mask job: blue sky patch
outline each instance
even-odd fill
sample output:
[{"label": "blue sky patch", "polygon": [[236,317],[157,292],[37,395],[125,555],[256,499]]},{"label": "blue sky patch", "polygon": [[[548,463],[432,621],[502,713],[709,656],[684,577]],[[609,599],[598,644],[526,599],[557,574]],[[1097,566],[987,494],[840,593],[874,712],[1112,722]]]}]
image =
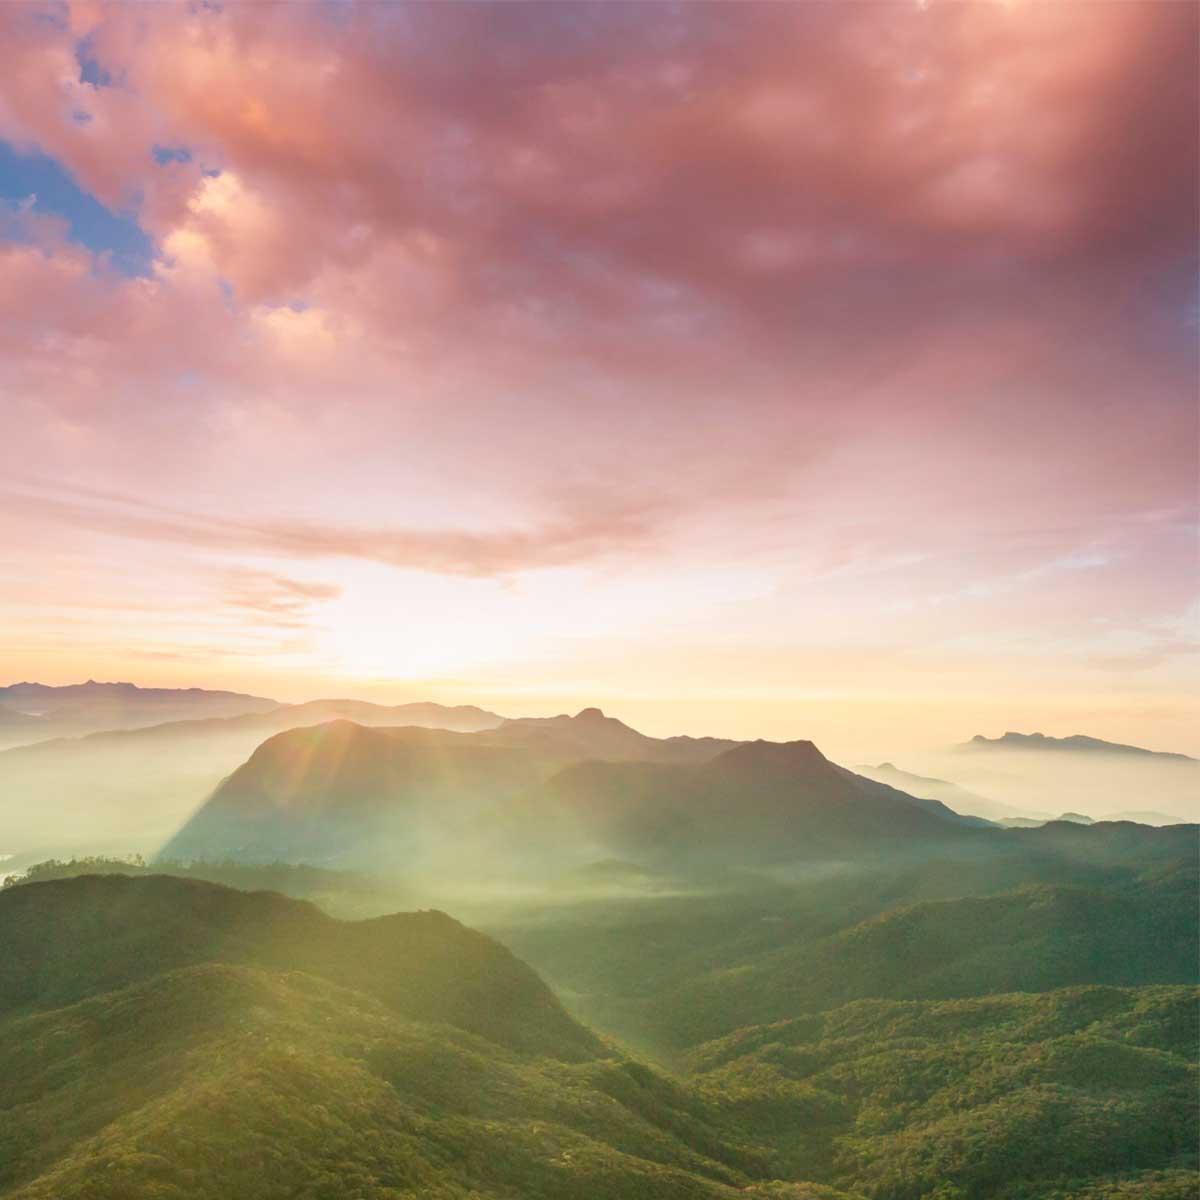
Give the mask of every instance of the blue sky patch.
[{"label": "blue sky patch", "polygon": [[12,206],[33,199],[29,206],[33,212],[62,218],[68,223],[68,239],[96,253],[111,252],[114,267],[128,275],[144,275],[149,273],[154,254],[154,243],[140,227],[135,214],[128,212],[113,212],[80,187],[55,159],[39,153],[19,154],[6,142],[0,140],[0,201]]},{"label": "blue sky patch", "polygon": [[90,37],[85,37],[76,46],[75,56],[80,68],[80,82],[89,84],[95,87],[108,87],[113,85],[113,79],[111,73],[101,66],[93,53]]},{"label": "blue sky patch", "polygon": [[189,149],[184,146],[169,146],[156,144],[152,148],[152,154],[156,162],[162,167],[174,162],[181,163],[187,163],[191,161],[192,155]]}]

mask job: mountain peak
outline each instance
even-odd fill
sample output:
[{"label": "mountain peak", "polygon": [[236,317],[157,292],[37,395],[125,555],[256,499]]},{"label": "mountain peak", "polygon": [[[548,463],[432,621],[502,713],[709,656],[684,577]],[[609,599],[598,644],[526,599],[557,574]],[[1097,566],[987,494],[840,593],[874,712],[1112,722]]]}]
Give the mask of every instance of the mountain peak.
[{"label": "mountain peak", "polygon": [[1001,737],[989,738],[981,734],[975,735],[967,745],[978,748],[1001,749],[1036,749],[1040,751],[1060,751],[1082,753],[1134,755],[1181,761],[1194,761],[1186,755],[1171,752],[1155,751],[1132,745],[1111,742],[1081,734],[1075,734],[1063,737],[1048,736],[1040,732],[1026,734],[1008,730]]},{"label": "mountain peak", "polygon": [[811,740],[798,740],[786,742],[776,742],[759,739],[754,741],[742,743],[719,755],[715,762],[739,768],[760,769],[793,769],[818,766],[829,766],[829,762]]},{"label": "mountain peak", "polygon": [[585,722],[596,722],[608,719],[600,708],[596,707],[586,707],[578,712],[575,716],[573,720]]}]

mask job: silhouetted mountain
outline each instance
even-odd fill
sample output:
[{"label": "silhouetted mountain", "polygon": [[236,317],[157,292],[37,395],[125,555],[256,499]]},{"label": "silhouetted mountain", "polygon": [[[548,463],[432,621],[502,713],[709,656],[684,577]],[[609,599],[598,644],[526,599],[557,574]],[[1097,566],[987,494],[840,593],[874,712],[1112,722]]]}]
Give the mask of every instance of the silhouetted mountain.
[{"label": "silhouetted mountain", "polygon": [[[558,871],[559,864],[615,857],[643,863],[690,860],[747,865],[891,848],[902,854],[915,839],[952,837],[977,823],[933,801],[918,800],[833,765],[810,742],[736,744],[707,761],[681,764],[660,759],[711,752],[711,744],[667,745],[591,711],[572,718],[509,722],[472,736],[411,730],[370,731],[345,723],[282,734],[262,746],[162,850],[164,857],[308,861],[321,863],[386,862],[411,869],[461,870],[465,860],[488,859],[493,870]],[[652,761],[629,761],[635,749]]]},{"label": "silhouetted mountain", "polygon": [[1153,826],[1166,826],[1181,823],[1180,817],[1169,814],[1152,810],[1136,810],[1131,811],[1111,813],[1100,819],[1105,822],[1131,822]]},{"label": "silhouetted mountain", "polygon": [[565,770],[551,780],[540,803],[543,827],[609,856],[655,861],[697,861],[746,865],[802,861],[889,848],[903,854],[914,841],[953,839],[975,824],[934,801],[923,801],[858,776],[828,761],[811,742],[774,743],[758,741],[734,746],[705,763],[685,766],[654,763],[583,763]]},{"label": "silhouetted mountain", "polygon": [[422,869],[440,856],[462,866],[462,854],[482,854],[505,836],[511,852],[526,834],[499,814],[500,807],[520,795],[535,795],[544,781],[567,764],[596,759],[671,761],[704,759],[733,744],[715,739],[653,739],[591,708],[577,715],[505,721],[471,734],[413,729],[366,730],[349,722],[289,731],[268,741],[218,789],[200,811],[162,848],[163,856],[326,862],[393,863]]},{"label": "silhouetted mountain", "polygon": [[1171,814],[1179,821],[1200,821],[1200,761],[1183,754],[1158,752],[1079,735],[1062,738],[1009,732],[996,739],[978,736],[948,754],[945,771],[952,778],[1017,810],[1005,816],[1034,817],[1050,813],[1074,812],[1095,819],[1108,812],[1148,808]]},{"label": "silhouetted mountain", "polygon": [[1064,752],[1148,756],[1164,759],[1192,762],[1200,761],[1183,754],[1148,750],[1140,747],[1110,742],[1083,735],[1073,735],[1061,738],[1047,736],[1039,732],[1028,734],[1010,731],[997,738],[988,738],[983,735],[975,735],[963,748],[967,749],[1028,750],[1053,752],[1060,751]]},{"label": "silhouetted mountain", "polygon": [[573,717],[564,714],[550,718],[524,718],[507,720],[496,734],[508,744],[518,744],[565,761],[579,761],[587,759],[662,762],[703,762],[739,743],[730,740],[708,737],[696,738],[683,736],[658,739],[642,734],[617,719],[608,717],[597,707],[583,709]]},{"label": "silhouetted mountain", "polygon": [[473,705],[446,706],[434,703],[418,702],[389,706],[356,700],[338,699],[322,699],[304,703],[286,706],[273,714],[272,726],[279,731],[341,719],[372,727],[395,727],[408,726],[469,732],[491,729],[502,723],[503,717]]},{"label": "silhouetted mountain", "polygon": [[103,683],[90,680],[83,684],[56,686],[25,682],[0,687],[0,706],[30,719],[19,723],[0,717],[0,744],[15,745],[61,736],[76,736],[100,730],[137,728],[174,720],[208,717],[227,717],[276,709],[278,701],[239,693],[192,688],[186,689],[142,688],[129,682]]},{"label": "silhouetted mountain", "polygon": [[536,787],[547,769],[531,751],[494,743],[485,736],[421,729],[369,729],[345,720],[291,731],[270,738],[220,786],[201,810],[163,847],[162,857],[327,863],[398,864],[413,868],[438,860],[453,861],[500,802]]},{"label": "silhouetted mountain", "polygon": [[502,718],[473,706],[445,706],[424,703],[384,706],[353,700],[320,700],[298,705],[277,706],[266,712],[165,723],[145,728],[97,733],[76,739],[45,741],[0,753],[0,794],[22,797],[22,806],[8,806],[0,815],[0,843],[21,850],[43,847],[44,854],[153,852],[202,804],[221,780],[242,763],[265,738],[281,731],[348,717],[367,726],[414,726],[478,731],[499,725]]}]

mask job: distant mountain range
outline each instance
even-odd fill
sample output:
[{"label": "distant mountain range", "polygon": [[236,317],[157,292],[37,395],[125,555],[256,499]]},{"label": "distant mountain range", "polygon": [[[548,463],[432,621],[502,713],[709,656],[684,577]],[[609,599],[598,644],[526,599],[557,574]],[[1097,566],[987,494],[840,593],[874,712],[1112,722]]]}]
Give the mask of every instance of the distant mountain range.
[{"label": "distant mountain range", "polygon": [[1038,732],[1027,734],[1009,731],[997,738],[989,738],[981,734],[973,737],[962,749],[1020,750],[1042,752],[1060,752],[1088,754],[1148,756],[1153,758],[1189,762],[1200,761],[1183,754],[1150,750],[1140,747],[1106,741],[1084,735],[1073,735],[1061,738],[1048,736]]},{"label": "distant mountain range", "polygon": [[271,699],[224,691],[142,688],[130,683],[88,683],[53,687],[37,683],[19,683],[0,688],[0,747],[11,747],[67,737],[75,738],[97,733],[139,730],[154,726],[218,720],[232,721],[244,717],[268,717],[262,724],[246,721],[246,726],[264,733],[341,717],[367,724],[425,724],[438,721],[447,727],[471,730],[496,726],[503,718],[476,707],[416,703],[388,706],[352,699],[325,699],[296,704],[283,704]]},{"label": "distant mountain range", "polygon": [[[1027,818],[1028,814],[979,794],[948,780],[915,774],[901,769],[888,761],[874,766],[860,765],[855,767],[856,772],[868,778],[884,783],[913,795],[937,800],[961,814],[971,815],[991,821]],[[1048,814],[1038,819],[1051,819]]]},{"label": "distant mountain range", "polygon": [[383,706],[355,700],[334,699],[284,706],[228,717],[205,717],[40,741],[0,751],[0,794],[22,796],[26,803],[0,810],[0,845],[32,850],[45,845],[51,853],[153,851],[203,802],[219,782],[273,733],[345,718],[366,726],[411,726],[480,731],[498,725],[503,718],[473,706],[444,706],[428,703]]},{"label": "distant mountain range", "polygon": [[1004,816],[1037,817],[1046,813],[1074,812],[1095,819],[1106,818],[1106,814],[1150,811],[1161,814],[1167,822],[1200,820],[1200,760],[1178,753],[1159,752],[1082,735],[1057,738],[1035,733],[1009,732],[995,739],[979,735],[945,755],[941,767],[951,779],[1015,810]]},{"label": "distant mountain range", "polygon": [[92,680],[77,685],[51,686],[29,681],[0,687],[0,746],[11,746],[63,736],[78,736],[102,730],[138,728],[163,722],[204,717],[230,717],[248,713],[264,712],[280,707],[276,700],[226,691],[212,691],[198,688],[178,689],[142,688],[130,682],[99,682]]},{"label": "distant mountain range", "polygon": [[[277,831],[234,837],[231,826],[219,837],[210,823],[201,843],[191,818],[210,797],[216,804],[202,818],[208,824],[234,793],[216,789],[270,737],[342,720],[367,729],[434,729],[472,736],[500,762],[524,755],[523,783],[482,772],[472,793],[508,805],[512,822],[520,803],[541,807],[536,843],[570,820],[582,829],[578,796],[608,787],[613,794],[588,815],[587,837],[595,839],[595,858],[625,858],[628,844],[644,836],[665,846],[670,828],[681,848],[701,825],[721,826],[714,794],[732,795],[743,784],[716,780],[740,760],[735,756],[717,767],[716,758],[747,744],[719,738],[651,738],[592,707],[573,715],[509,720],[479,707],[422,703],[387,706],[344,698],[281,706],[265,698],[197,689],[156,689],[91,682],[65,688],[23,683],[0,689],[0,740],[33,742],[0,751],[0,793],[23,798],[0,811],[0,845],[26,860],[79,853],[153,853],[178,834],[184,846],[241,845],[246,853],[268,854]],[[1195,759],[1130,750],[1119,756],[1094,752],[1097,739],[1033,739],[1034,748],[1083,741],[1090,751],[1013,754],[1015,733],[1003,739],[976,739],[960,757],[964,782],[904,771],[889,762],[842,775],[817,752],[790,751],[792,805],[799,805],[797,779],[808,770],[814,809],[800,822],[768,817],[769,778],[779,766],[768,742],[744,753],[762,760],[745,802],[756,816],[758,836],[730,821],[732,840],[760,836],[759,853],[819,855],[847,842],[851,808],[866,830],[871,804],[892,805],[890,821],[915,808],[956,825],[1050,819],[1046,814],[1071,810],[1097,818],[1109,810],[1157,812],[1166,824],[1190,810],[1180,797],[1192,784]],[[317,834],[317,824],[293,846],[334,862],[366,827],[357,819]],[[374,821],[399,819],[401,784],[375,791]],[[460,833],[447,815],[436,837],[478,842],[481,826]],[[78,736],[47,735],[104,721],[124,726]],[[464,821],[477,807],[460,785],[454,809]],[[1087,763],[1122,785],[1110,793],[1096,788],[1095,771],[1084,773]],[[296,738],[295,756],[318,754],[323,739]],[[638,830],[621,796],[642,795]],[[451,737],[440,752],[445,770],[462,751]],[[1037,768],[1042,763],[1068,764],[1080,778]],[[328,819],[330,795],[354,783],[347,773],[322,800]],[[1163,771],[1164,793],[1158,777],[1142,778],[1143,763]],[[579,766],[580,770],[551,784],[552,775]],[[713,762],[712,774],[685,769]],[[492,834],[517,840],[516,828]],[[879,828],[858,841],[880,841]],[[232,787],[249,787],[245,772]],[[849,808],[835,799],[854,793]],[[182,710],[187,719],[163,719]],[[768,835],[773,818],[781,831]]]}]

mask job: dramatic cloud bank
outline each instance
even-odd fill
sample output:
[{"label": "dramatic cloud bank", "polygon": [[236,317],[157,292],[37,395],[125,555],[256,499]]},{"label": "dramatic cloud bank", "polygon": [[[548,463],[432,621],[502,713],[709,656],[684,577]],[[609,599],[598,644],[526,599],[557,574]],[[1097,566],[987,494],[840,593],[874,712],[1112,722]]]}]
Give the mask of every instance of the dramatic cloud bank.
[{"label": "dramatic cloud bank", "polygon": [[548,698],[618,698],[653,729],[721,724],[730,700],[766,732],[799,734],[860,720],[876,745],[926,719],[953,738],[1016,719],[1193,750],[1197,413],[1197,8],[1181,3],[896,3],[877,4],[5,5],[0,13],[0,675],[133,675],[154,682],[234,682],[289,696],[318,682],[543,707]]}]

